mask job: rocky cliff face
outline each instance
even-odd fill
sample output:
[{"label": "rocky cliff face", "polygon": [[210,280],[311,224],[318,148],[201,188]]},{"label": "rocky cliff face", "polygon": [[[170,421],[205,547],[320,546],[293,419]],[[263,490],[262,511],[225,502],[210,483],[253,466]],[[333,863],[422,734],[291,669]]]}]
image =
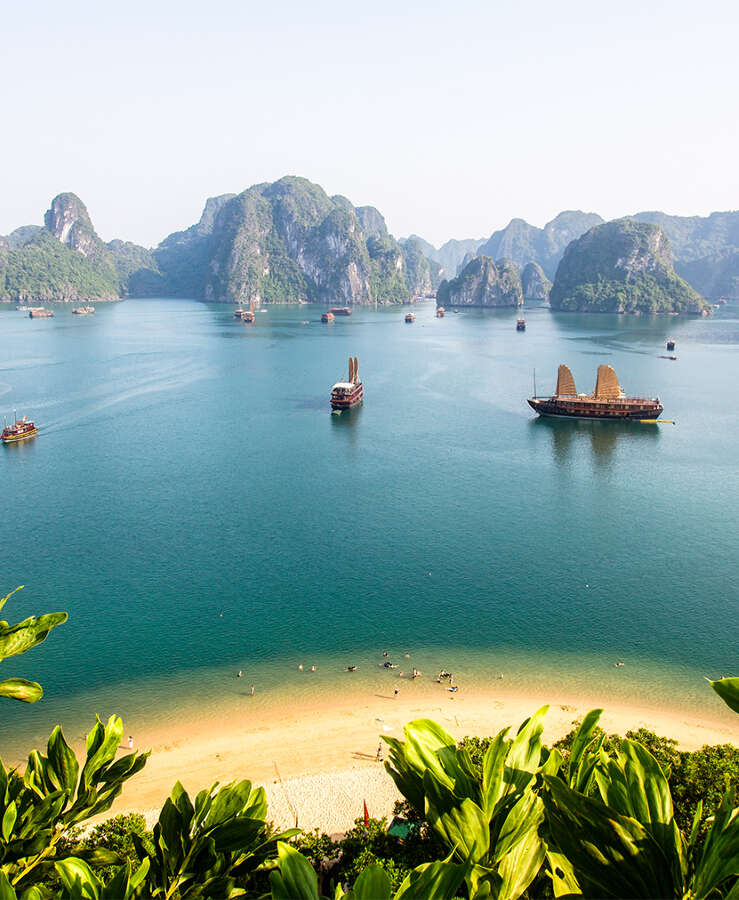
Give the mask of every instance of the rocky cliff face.
[{"label": "rocky cliff face", "polygon": [[627,219],[621,219],[595,227],[569,245],[559,265],[550,295],[550,303],[553,309],[584,311],[654,313],[666,312],[699,313],[710,308],[694,290],[674,272],[670,244],[663,230],[658,226]]},{"label": "rocky cliff face", "polygon": [[427,241],[417,235],[412,235],[406,240],[418,242],[426,258],[440,266],[439,276],[448,279],[452,278],[463,269],[463,260],[468,257],[473,258],[477,253],[478,248],[485,243],[485,238],[475,239],[450,239],[442,245],[438,249]]},{"label": "rocky cliff face", "polygon": [[539,304],[548,302],[549,294],[553,283],[547,278],[542,269],[536,262],[530,262],[525,266],[521,272],[521,280],[524,300],[530,302]]},{"label": "rocky cliff face", "polygon": [[115,268],[111,252],[95,232],[86,207],[75,194],[65,193],[54,198],[45,216],[45,227],[25,226],[13,232],[0,250],[0,299],[15,301],[100,300],[114,300],[121,294],[121,283]]},{"label": "rocky cliff face", "polygon": [[496,258],[504,257],[510,259],[523,266],[532,261],[539,264],[547,276],[551,278],[566,247],[571,241],[604,220],[597,214],[578,211],[564,211],[540,229],[530,225],[522,219],[513,219],[504,229],[494,232],[486,243],[479,247],[478,254]]},{"label": "rocky cliff face", "polygon": [[488,257],[480,256],[471,260],[458,276],[450,281],[442,281],[437,293],[437,305],[448,307],[472,306],[479,307],[515,307],[524,303],[520,276],[517,265],[508,259],[495,262]]},{"label": "rocky cliff face", "polygon": [[[427,261],[412,248],[408,255],[388,232],[383,218],[372,206],[355,209],[345,197],[328,197],[322,188],[302,178],[286,177],[272,184],[257,185],[225,201],[214,217],[211,230],[198,246],[204,260],[202,293],[194,293],[211,301],[268,303],[315,302],[343,305],[408,302],[414,292],[430,289],[430,273]],[[163,261],[162,250],[169,239],[154,254],[166,275],[173,269]]]}]

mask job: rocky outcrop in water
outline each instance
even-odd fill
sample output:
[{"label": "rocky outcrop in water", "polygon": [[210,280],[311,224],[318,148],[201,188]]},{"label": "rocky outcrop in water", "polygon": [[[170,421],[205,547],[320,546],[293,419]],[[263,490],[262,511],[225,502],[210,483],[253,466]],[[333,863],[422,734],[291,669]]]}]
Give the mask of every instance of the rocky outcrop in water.
[{"label": "rocky outcrop in water", "polygon": [[478,307],[515,307],[524,303],[520,275],[517,265],[510,260],[500,260],[496,262],[486,256],[479,256],[471,260],[458,276],[449,281],[442,281],[437,293],[437,305],[447,307],[473,306]]},{"label": "rocky outcrop in water", "polygon": [[538,263],[530,262],[521,270],[521,281],[524,300],[531,303],[538,303],[540,304],[548,302],[550,290],[553,284],[546,276]]},{"label": "rocky outcrop in water", "polygon": [[595,227],[568,246],[559,265],[550,295],[550,303],[553,309],[590,312],[679,313],[700,313],[711,309],[692,287],[675,274],[669,240],[662,229],[658,226],[629,219],[621,219]]}]

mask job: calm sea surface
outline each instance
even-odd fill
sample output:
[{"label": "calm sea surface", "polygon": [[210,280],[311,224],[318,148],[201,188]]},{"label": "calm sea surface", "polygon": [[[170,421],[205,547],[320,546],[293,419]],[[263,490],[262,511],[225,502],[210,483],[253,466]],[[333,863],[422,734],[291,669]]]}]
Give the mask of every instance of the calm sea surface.
[{"label": "calm sea surface", "polygon": [[[232,307],[177,300],[148,300],[109,305],[86,319],[59,307],[51,320],[30,320],[25,313],[0,307],[0,411],[26,413],[41,426],[37,440],[0,449],[2,592],[26,584],[2,614],[10,620],[57,609],[69,610],[70,621],[33,652],[2,665],[1,676],[18,674],[41,681],[47,693],[36,707],[3,704],[2,747],[43,737],[57,720],[79,728],[96,712],[164,722],[198,709],[204,716],[243,700],[233,672],[258,685],[259,703],[298,701],[317,691],[341,690],[341,668],[358,663],[357,678],[378,679],[378,651],[411,652],[429,672],[444,666],[480,685],[505,670],[507,684],[591,691],[612,699],[722,711],[702,677],[739,672],[739,414],[739,309],[730,305],[710,320],[561,314],[532,309],[525,334],[514,332],[515,311],[468,311],[436,321],[432,304],[419,305],[415,325],[404,325],[403,310],[361,310],[326,327],[315,307],[284,307],[258,313],[254,328],[232,320]],[[526,406],[535,366],[538,392],[553,390],[560,362],[569,363],[579,390],[592,390],[598,363],[613,364],[627,393],[658,395],[676,426],[540,420]],[[328,393],[352,353],[366,387],[364,408],[338,417],[329,414]],[[296,678],[297,662],[320,666],[314,679]],[[677,362],[660,358],[669,335],[677,340]]]}]

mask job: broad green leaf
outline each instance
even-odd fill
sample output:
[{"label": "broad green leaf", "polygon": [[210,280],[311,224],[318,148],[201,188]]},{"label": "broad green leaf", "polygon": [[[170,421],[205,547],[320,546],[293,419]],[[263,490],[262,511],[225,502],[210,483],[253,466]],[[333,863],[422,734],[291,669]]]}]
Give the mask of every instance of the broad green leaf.
[{"label": "broad green leaf", "polygon": [[4,697],[17,700],[28,703],[34,703],[41,699],[43,692],[41,685],[37,683],[21,678],[11,678],[0,682],[0,697]]},{"label": "broad green leaf", "polygon": [[0,869],[0,900],[17,900],[17,895],[4,872]]},{"label": "broad green leaf", "polygon": [[30,617],[23,621],[12,626],[0,629],[0,660],[12,656],[24,653],[45,640],[51,630],[66,621],[68,617],[66,612],[48,613],[38,617]]},{"label": "broad green leaf", "polygon": [[1,828],[2,832],[2,837],[5,842],[10,842],[17,816],[17,807],[14,801],[10,801],[7,806],[3,815]]},{"label": "broad green leaf", "polygon": [[546,855],[546,847],[538,835],[538,828],[528,828],[508,853],[504,855],[498,866],[498,874],[502,878],[497,900],[517,900],[529,886],[541,868]]},{"label": "broad green leaf", "polygon": [[457,864],[451,862],[450,857],[445,860],[420,865],[410,872],[394,896],[393,900],[440,900],[450,900],[455,897],[469,870],[469,865],[465,863]]},{"label": "broad green leaf", "polygon": [[739,714],[739,677],[728,677],[714,681],[708,680],[712,688],[730,709]]},{"label": "broad green leaf", "polygon": [[279,842],[277,846],[279,872],[270,872],[270,882],[275,900],[319,900],[316,874],[308,860],[295,849],[285,842]]},{"label": "broad green leaf", "polygon": [[98,878],[84,861],[74,857],[69,857],[54,864],[56,870],[66,890],[66,895],[72,900],[99,900],[101,884]]},{"label": "broad green leaf", "polygon": [[391,892],[391,881],[386,871],[380,865],[370,865],[363,870],[357,879],[349,895],[352,900],[390,900]]},{"label": "broad green leaf", "polygon": [[123,733],[123,724],[120,717],[113,715],[109,719],[105,727],[98,723],[102,729],[102,739],[100,740],[100,733],[96,726],[96,739],[94,743],[94,752],[89,753],[82,771],[82,783],[88,787],[100,780],[99,776],[100,770],[113,760],[120,745]]},{"label": "broad green leaf", "polygon": [[574,782],[577,771],[583,756],[593,737],[593,733],[599,721],[604,709],[593,709],[587,713],[576,732],[572,744],[569,762],[569,786],[578,791],[577,785]]},{"label": "broad green leaf", "polygon": [[725,794],[719,807],[716,811],[695,865],[695,871],[691,886],[691,896],[699,900],[707,897],[720,887],[727,878],[739,876],[739,807],[734,807],[735,799],[734,790],[729,790]]},{"label": "broad green leaf", "polygon": [[483,759],[483,768],[482,789],[483,806],[488,822],[491,818],[496,805],[504,791],[504,777],[505,759],[512,741],[506,739],[509,729],[507,728],[500,731],[490,743]]},{"label": "broad green leaf", "polygon": [[580,887],[575,876],[573,866],[564,855],[550,850],[546,854],[549,866],[547,873],[551,879],[555,898],[573,896],[582,894]]},{"label": "broad green leaf", "polygon": [[75,755],[64,739],[61,726],[56,726],[52,732],[47,745],[47,756],[51,775],[50,779],[56,788],[67,791],[71,796],[77,785],[79,766]]},{"label": "broad green leaf", "polygon": [[423,780],[426,797],[426,818],[429,824],[447,844],[450,850],[456,850],[457,856],[474,864],[485,860],[490,850],[490,832],[487,818],[481,808],[472,800],[468,798],[461,800],[456,796],[428,770]]},{"label": "broad green leaf", "polygon": [[549,849],[569,859],[582,892],[587,896],[610,898],[639,898],[674,897],[676,893],[672,869],[658,845],[644,826],[633,818],[621,815],[598,800],[586,797],[572,790],[561,779],[544,776],[547,789],[543,795],[547,816]]},{"label": "broad green leaf", "polygon": [[532,779],[539,766],[542,745],[541,738],[543,732],[544,722],[549,706],[544,706],[535,712],[531,718],[524,722],[512,742],[505,761],[504,779],[505,785],[504,794],[517,793],[521,792]]},{"label": "broad green leaf", "polygon": [[429,719],[420,719],[409,722],[404,728],[406,739],[404,750],[405,757],[409,765],[422,775],[428,770],[441,782],[452,790],[454,786],[453,779],[448,775],[441,761],[441,753],[453,754],[456,750],[456,742],[441,726]]}]

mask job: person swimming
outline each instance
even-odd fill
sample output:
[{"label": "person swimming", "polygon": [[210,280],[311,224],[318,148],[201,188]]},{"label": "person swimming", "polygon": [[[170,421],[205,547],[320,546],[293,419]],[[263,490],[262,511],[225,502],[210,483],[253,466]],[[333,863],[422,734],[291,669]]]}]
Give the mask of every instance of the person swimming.
[{"label": "person swimming", "polygon": [[348,665],[346,671],[353,672],[357,670],[357,666],[355,665]]}]

